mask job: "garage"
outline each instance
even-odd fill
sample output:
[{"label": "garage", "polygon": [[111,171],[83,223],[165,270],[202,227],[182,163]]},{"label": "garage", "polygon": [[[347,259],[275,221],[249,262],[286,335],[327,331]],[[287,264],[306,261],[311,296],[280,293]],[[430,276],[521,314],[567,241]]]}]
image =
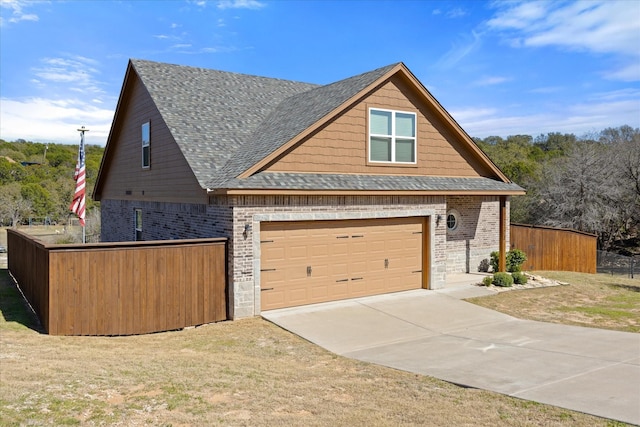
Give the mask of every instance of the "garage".
[{"label": "garage", "polygon": [[425,240],[424,218],[419,217],[378,219],[278,222],[261,222],[260,237],[261,310],[268,310],[421,288],[427,284],[423,272]]}]

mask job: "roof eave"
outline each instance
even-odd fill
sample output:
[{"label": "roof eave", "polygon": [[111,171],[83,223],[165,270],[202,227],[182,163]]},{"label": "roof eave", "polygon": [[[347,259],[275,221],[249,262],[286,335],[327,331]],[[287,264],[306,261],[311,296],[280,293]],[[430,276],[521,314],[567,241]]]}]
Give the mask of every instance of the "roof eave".
[{"label": "roof eave", "polygon": [[500,169],[477,145],[470,136],[458,123],[440,103],[405,65],[401,64],[407,76],[421,92],[423,96],[427,98],[440,115],[443,117],[450,128],[455,133],[463,140],[472,151],[475,156],[491,169],[491,171],[505,183],[513,183]]},{"label": "roof eave", "polygon": [[122,105],[123,104],[126,91],[125,91],[132,73],[136,73],[132,62],[133,61],[129,60],[127,68],[114,114],[111,126],[103,155],[94,187],[93,196],[92,196],[95,201],[100,201],[103,182],[104,178],[103,176],[105,173],[103,169],[107,167],[107,163],[110,159],[111,155],[111,146],[110,142],[113,136],[115,125],[118,121]]},{"label": "roof eave", "polygon": [[252,189],[221,189],[209,189],[208,194],[213,196],[228,195],[286,195],[293,196],[297,195],[332,196],[340,195],[349,196],[440,196],[457,195],[480,196],[517,196],[526,194],[526,190],[333,190],[319,189],[315,190],[303,189],[262,189],[258,188]]}]

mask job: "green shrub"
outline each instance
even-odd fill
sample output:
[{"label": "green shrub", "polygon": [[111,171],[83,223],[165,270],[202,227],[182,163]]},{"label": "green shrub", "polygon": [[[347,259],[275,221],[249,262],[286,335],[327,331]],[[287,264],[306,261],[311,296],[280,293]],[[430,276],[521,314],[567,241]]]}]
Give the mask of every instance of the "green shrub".
[{"label": "green shrub", "polygon": [[503,287],[510,287],[512,286],[514,281],[511,275],[507,273],[501,272],[499,272],[494,274],[493,279],[493,285]]},{"label": "green shrub", "polygon": [[78,243],[78,242],[73,236],[69,235],[60,238],[55,241],[55,244],[69,244]]},{"label": "green shrub", "polygon": [[493,280],[492,276],[487,276],[483,278],[482,283],[485,286],[489,286],[491,285]]},{"label": "green shrub", "polygon": [[507,271],[512,272],[520,272],[523,264],[527,259],[526,254],[521,250],[517,249],[513,249],[509,251],[508,250],[506,258]]},{"label": "green shrub", "polygon": [[526,275],[520,272],[513,272],[512,275],[512,279],[513,277],[514,284],[518,284],[522,285],[526,284],[528,279],[527,279]]},{"label": "green shrub", "polygon": [[[506,268],[508,272],[517,272],[521,271],[521,267],[527,259],[525,252],[519,249],[513,249],[508,251],[506,255]],[[498,272],[499,268],[499,251],[493,251],[490,255],[490,264],[493,269],[493,272]]]},{"label": "green shrub", "polygon": [[490,255],[490,263],[493,273],[498,272],[499,266],[499,252],[497,251],[492,251]]}]

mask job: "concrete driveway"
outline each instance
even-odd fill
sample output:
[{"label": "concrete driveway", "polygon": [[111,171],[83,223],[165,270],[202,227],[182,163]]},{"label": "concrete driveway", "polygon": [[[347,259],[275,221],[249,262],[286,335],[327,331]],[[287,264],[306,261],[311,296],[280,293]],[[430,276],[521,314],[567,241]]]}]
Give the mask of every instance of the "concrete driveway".
[{"label": "concrete driveway", "polygon": [[629,423],[640,424],[640,334],[610,331],[522,320],[465,302],[460,298],[483,292],[470,288],[436,291],[421,290],[264,312],[262,317],[328,350],[343,356],[434,377],[457,384],[496,392],[520,398],[553,405]]}]

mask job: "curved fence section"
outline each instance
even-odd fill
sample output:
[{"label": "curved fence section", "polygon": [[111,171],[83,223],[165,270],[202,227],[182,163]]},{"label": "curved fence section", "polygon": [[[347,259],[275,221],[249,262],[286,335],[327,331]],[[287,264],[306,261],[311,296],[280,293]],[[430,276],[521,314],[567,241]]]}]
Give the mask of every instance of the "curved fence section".
[{"label": "curved fence section", "polygon": [[130,335],[173,330],[227,319],[226,276],[226,238],[184,240],[102,243],[79,245],[48,245],[17,230],[8,230],[8,268],[36,313],[46,331],[52,335]]}]

